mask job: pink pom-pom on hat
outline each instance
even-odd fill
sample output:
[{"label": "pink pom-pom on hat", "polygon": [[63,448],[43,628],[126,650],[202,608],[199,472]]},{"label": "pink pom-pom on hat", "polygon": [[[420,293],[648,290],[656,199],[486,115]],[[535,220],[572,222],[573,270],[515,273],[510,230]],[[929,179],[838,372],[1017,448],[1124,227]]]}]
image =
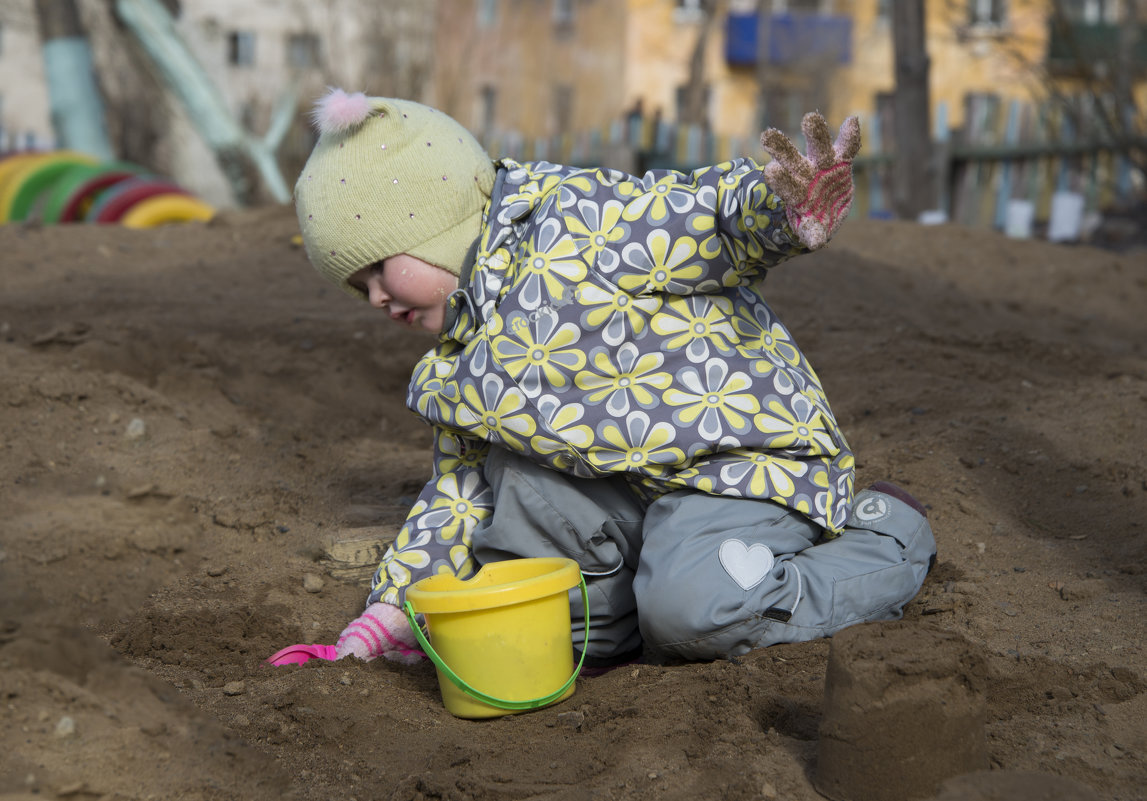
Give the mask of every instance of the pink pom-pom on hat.
[{"label": "pink pom-pom on hat", "polygon": [[312,112],[312,117],[321,134],[333,134],[346,132],[363,123],[369,117],[372,106],[363,92],[348,94],[341,89],[331,88],[316,104]]}]

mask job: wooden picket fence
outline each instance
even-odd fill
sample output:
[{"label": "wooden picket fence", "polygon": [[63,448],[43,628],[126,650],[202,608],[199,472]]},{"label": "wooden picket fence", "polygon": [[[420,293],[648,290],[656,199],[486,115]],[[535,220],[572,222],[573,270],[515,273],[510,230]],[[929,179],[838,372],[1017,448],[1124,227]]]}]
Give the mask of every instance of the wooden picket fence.
[{"label": "wooden picket fence", "polygon": [[[965,99],[965,125],[959,129],[949,129],[945,104],[938,105],[934,139],[937,194],[935,207],[926,217],[935,220],[946,220],[972,227],[993,228],[1021,238],[1036,235],[1058,240],[1077,239],[1084,217],[1128,209],[1145,198],[1144,174],[1136,170],[1129,156],[1131,149],[1147,150],[1147,137],[1139,136],[1117,144],[1101,130],[1092,97],[1075,98],[1076,114],[1069,114],[1061,105],[1006,102],[991,94],[972,94]],[[857,195],[853,213],[870,217],[891,217],[893,143],[887,133],[891,125],[880,115],[864,121],[868,145],[856,162]],[[1073,123],[1076,118],[1088,121],[1080,127]]]},{"label": "wooden picket fence", "polygon": [[[1147,136],[1116,145],[1092,124],[1077,128],[1062,108],[1008,101],[983,93],[966,97],[963,128],[950,129],[946,105],[939,103],[934,128],[937,192],[935,207],[924,216],[925,221],[949,221],[973,227],[992,228],[1017,236],[1043,236],[1064,240],[1076,239],[1084,216],[1132,206],[1147,193],[1142,172],[1137,172],[1128,156],[1129,148],[1147,149]],[[570,133],[554,139],[527,139],[510,133],[484,141],[489,152],[522,160],[548,160],[562,163],[613,166],[638,172],[655,168],[687,170],[741,156],[764,158],[756,135],[737,137],[714,135],[697,126],[681,126],[649,116],[628,115],[604,129]],[[892,218],[892,162],[895,149],[887,113],[861,118],[864,146],[855,164],[856,196],[852,214],[859,217]],[[1082,98],[1079,119],[1098,119]]]}]

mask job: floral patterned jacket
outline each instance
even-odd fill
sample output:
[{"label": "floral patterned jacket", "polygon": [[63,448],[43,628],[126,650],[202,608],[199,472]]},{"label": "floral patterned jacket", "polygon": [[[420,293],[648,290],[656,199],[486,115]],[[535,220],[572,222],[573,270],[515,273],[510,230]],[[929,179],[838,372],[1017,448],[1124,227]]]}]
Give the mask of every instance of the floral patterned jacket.
[{"label": "floral patterned jacket", "polygon": [[815,373],[758,291],[766,269],[804,251],[787,223],[781,200],[766,187],[759,164],[742,158],[686,174],[659,170],[638,178],[615,171],[502,160],[474,260],[449,301],[446,326],[438,344],[415,366],[407,404],[436,429],[435,470],[378,569],[369,601],[402,604],[406,586],[425,576],[445,571],[466,577],[476,569],[468,543],[475,525],[492,511],[492,496],[481,469],[489,447],[504,447],[553,469],[578,477],[624,475],[644,502],[680,488],[733,497],[767,499],[801,512],[833,535],[842,528],[851,510],[854,461]]}]

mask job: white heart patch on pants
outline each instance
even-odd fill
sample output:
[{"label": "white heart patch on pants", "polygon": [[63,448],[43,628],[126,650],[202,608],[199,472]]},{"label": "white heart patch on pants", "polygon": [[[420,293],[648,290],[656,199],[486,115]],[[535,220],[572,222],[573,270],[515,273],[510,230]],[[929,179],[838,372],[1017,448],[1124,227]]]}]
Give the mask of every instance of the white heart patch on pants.
[{"label": "white heart patch on pants", "polygon": [[748,547],[738,539],[731,539],[723,542],[719,549],[719,559],[723,568],[742,589],[748,591],[763,581],[773,567],[774,561],[773,553],[766,545],[758,543]]}]

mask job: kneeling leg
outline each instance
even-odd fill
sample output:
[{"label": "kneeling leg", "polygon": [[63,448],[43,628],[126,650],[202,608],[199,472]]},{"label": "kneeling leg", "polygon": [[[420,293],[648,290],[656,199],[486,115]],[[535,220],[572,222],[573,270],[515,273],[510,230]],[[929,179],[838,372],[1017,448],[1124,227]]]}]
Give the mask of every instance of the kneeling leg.
[{"label": "kneeling leg", "polygon": [[800,514],[766,501],[721,498],[685,492],[665,496],[652,504],[646,515],[643,546],[634,585],[642,634],[648,646],[687,659],[708,659],[741,654],[758,647],[824,637],[857,622],[899,618],[904,605],[916,595],[935,554],[935,543],[927,520],[909,505],[887,494],[867,490],[858,494],[847,529],[835,539],[822,539],[820,529]]}]

